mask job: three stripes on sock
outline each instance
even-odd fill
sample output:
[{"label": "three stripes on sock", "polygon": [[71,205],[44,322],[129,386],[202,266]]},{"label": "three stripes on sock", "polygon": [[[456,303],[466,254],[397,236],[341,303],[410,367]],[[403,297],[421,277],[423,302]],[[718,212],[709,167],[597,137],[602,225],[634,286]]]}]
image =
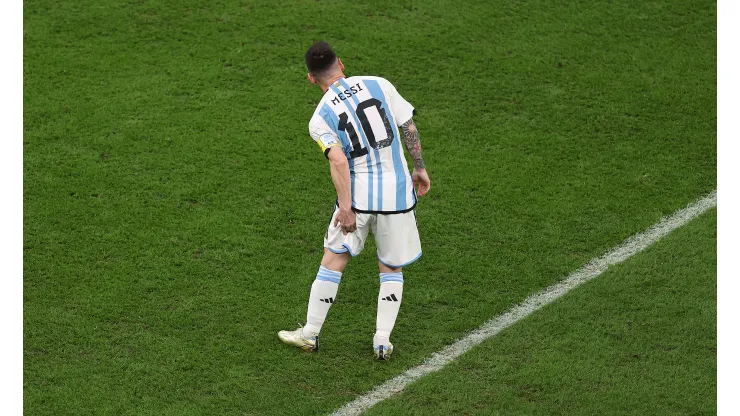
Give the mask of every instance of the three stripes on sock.
[{"label": "three stripes on sock", "polygon": [[[331,306],[335,300],[342,274],[341,272],[334,271],[321,266],[312,285],[308,308],[306,325],[303,329],[303,336],[310,338],[319,334]],[[395,324],[402,298],[403,290],[403,275],[401,271],[397,273],[380,273],[380,288],[378,298],[378,305],[376,321],[376,331],[373,341],[375,345],[388,345],[390,334]]]}]

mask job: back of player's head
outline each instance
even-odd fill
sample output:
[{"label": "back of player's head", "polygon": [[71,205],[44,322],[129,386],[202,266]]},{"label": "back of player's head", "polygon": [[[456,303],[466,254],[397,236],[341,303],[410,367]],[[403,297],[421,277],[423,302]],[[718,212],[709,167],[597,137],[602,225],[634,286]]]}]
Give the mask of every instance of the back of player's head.
[{"label": "back of player's head", "polygon": [[306,53],[305,60],[308,70],[313,76],[321,78],[325,76],[332,68],[337,61],[337,57],[329,44],[323,41],[320,41],[313,44]]}]

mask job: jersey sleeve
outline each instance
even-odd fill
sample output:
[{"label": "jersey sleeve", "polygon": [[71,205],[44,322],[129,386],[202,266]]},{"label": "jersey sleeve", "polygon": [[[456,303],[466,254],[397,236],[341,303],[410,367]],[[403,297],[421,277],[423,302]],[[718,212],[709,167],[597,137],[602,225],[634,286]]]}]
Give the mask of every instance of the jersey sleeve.
[{"label": "jersey sleeve", "polygon": [[398,127],[399,127],[411,119],[415,112],[414,107],[399,94],[395,87],[388,81],[389,90],[388,92],[392,113]]},{"label": "jersey sleeve", "polygon": [[336,133],[327,124],[321,117],[314,116],[309,123],[309,133],[312,138],[319,146],[322,152],[326,155],[331,147],[341,147],[342,145],[340,140]]}]

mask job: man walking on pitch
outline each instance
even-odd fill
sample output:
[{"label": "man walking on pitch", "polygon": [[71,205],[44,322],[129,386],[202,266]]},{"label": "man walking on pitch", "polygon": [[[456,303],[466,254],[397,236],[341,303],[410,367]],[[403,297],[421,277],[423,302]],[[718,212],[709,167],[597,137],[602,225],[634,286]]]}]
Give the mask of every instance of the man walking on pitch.
[{"label": "man walking on pitch", "polygon": [[[396,90],[390,82],[380,77],[364,76],[345,77],[343,65],[327,42],[317,42],[309,48],[305,56],[309,81],[319,86],[324,94],[309,123],[309,132],[329,161],[332,180],[337,192],[337,204],[324,240],[324,255],[310,293],[306,326],[293,331],[279,331],[278,336],[285,343],[309,351],[317,351],[319,347],[319,334],[330,307],[335,300],[342,273],[350,258],[361,253],[370,230],[375,237],[380,275],[376,329],[373,341],[374,355],[379,360],[388,360],[394,349],[389,339],[397,317],[403,293],[403,267],[416,261],[422,254],[414,210],[418,196],[424,196],[430,189],[430,180],[425,169],[418,132],[412,119],[414,108]],[[402,147],[399,126],[403,134],[403,141],[414,162],[414,172],[410,175]]]}]

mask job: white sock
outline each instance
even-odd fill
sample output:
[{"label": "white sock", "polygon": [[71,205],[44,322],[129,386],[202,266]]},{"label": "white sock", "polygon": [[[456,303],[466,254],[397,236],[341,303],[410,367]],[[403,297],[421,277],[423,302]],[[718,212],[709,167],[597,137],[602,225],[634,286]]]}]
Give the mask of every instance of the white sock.
[{"label": "white sock", "polygon": [[403,275],[401,271],[397,273],[380,273],[380,287],[378,299],[378,309],[376,323],[376,332],[373,341],[375,345],[388,345],[391,332],[392,332],[399,310],[402,298],[403,288]]},{"label": "white sock", "polygon": [[307,315],[307,322],[303,330],[303,336],[309,338],[318,335],[330,308],[335,300],[342,274],[341,272],[333,271],[321,266],[312,285],[309,301]]}]

